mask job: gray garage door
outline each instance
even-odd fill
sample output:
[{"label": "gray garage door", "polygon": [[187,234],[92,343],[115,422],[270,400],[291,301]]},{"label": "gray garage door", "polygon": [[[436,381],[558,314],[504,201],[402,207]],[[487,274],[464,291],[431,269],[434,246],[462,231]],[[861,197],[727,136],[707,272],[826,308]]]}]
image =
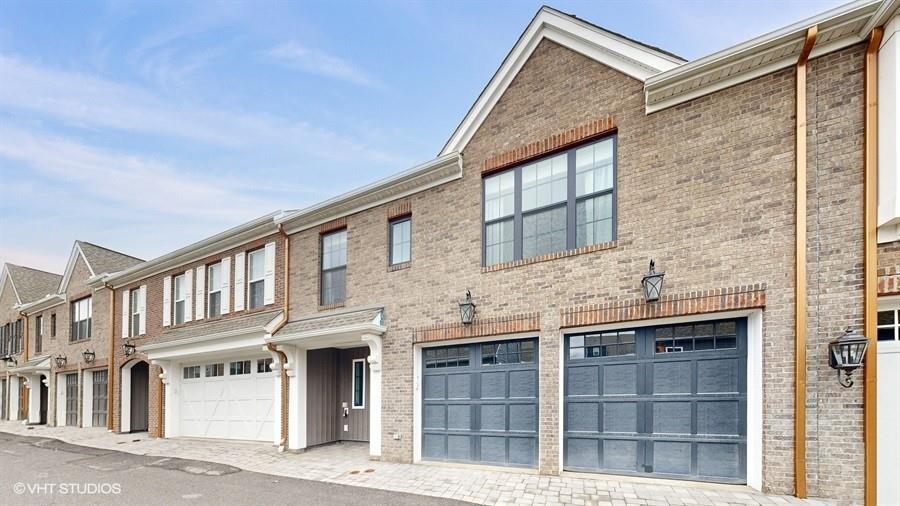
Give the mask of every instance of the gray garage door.
[{"label": "gray garage door", "polygon": [[533,467],[537,465],[538,387],[536,339],[517,340],[423,349],[423,427],[422,456],[427,460],[474,462],[512,466]]},{"label": "gray garage door", "polygon": [[574,470],[641,475],[732,483],[746,483],[746,319],[728,320],[572,335],[566,336],[565,431],[565,468]]}]

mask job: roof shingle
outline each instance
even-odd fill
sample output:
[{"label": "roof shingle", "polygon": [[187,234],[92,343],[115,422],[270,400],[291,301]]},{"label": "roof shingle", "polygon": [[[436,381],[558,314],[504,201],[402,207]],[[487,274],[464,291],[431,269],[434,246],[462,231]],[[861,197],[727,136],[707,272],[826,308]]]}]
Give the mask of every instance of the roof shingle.
[{"label": "roof shingle", "polygon": [[6,264],[9,275],[12,280],[18,294],[21,303],[26,304],[40,299],[50,294],[55,294],[63,276],[57,274],[12,264]]}]

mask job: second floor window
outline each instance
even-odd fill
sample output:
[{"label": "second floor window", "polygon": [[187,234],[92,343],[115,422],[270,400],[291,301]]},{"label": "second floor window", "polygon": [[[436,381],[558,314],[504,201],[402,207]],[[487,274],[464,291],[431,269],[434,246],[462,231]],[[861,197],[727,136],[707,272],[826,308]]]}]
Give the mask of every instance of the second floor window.
[{"label": "second floor window", "polygon": [[174,277],[174,322],[176,325],[185,323],[186,305],[186,295],[187,291],[186,276],[184,274]]},{"label": "second floor window", "polygon": [[248,253],[249,303],[249,308],[252,309],[262,307],[264,304],[265,280],[265,248]]},{"label": "second floor window", "polygon": [[135,289],[130,291],[130,300],[129,304],[131,317],[130,334],[132,337],[140,335],[140,321],[141,317],[140,306],[140,289]]},{"label": "second floor window", "polygon": [[91,332],[92,302],[91,296],[83,299],[76,301],[71,304],[71,332],[69,338],[70,342],[91,338]]},{"label": "second floor window", "polygon": [[483,261],[486,266],[558,252],[610,241],[615,238],[615,135],[593,143],[499,173],[485,178],[483,184],[484,212],[483,247]]},{"label": "second floor window", "polygon": [[50,337],[55,339],[57,331],[57,326],[56,315],[57,314],[53,313],[50,316]]},{"label": "second floor window", "polygon": [[347,233],[345,229],[321,236],[321,277],[320,284],[321,288],[320,299],[321,306],[342,303],[346,297]]},{"label": "second floor window", "polygon": [[43,316],[37,316],[35,319],[35,326],[36,330],[35,335],[35,353],[42,353],[43,329]]},{"label": "second floor window", "polygon": [[221,299],[222,295],[221,291],[222,275],[221,271],[222,267],[221,262],[207,266],[207,270],[208,312],[208,317],[216,317],[221,316]]},{"label": "second floor window", "polygon": [[405,263],[411,261],[411,217],[406,217],[393,220],[390,224],[390,264],[395,265]]}]

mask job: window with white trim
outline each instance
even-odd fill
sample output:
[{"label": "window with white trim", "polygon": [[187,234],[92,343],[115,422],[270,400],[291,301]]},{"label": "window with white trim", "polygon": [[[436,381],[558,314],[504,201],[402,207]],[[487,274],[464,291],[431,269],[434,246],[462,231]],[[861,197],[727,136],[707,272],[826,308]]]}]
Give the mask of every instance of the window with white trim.
[{"label": "window with white trim", "polygon": [[69,341],[74,342],[91,338],[92,302],[91,297],[87,297],[71,303],[71,329]]},{"label": "window with white trim", "polygon": [[249,278],[248,292],[249,308],[254,309],[264,306],[265,280],[265,249],[263,248],[248,253],[248,280]]},{"label": "window with white trim", "polygon": [[610,136],[601,140],[488,176],[483,181],[483,262],[487,266],[559,252],[611,241],[615,238],[615,188],[616,136]]},{"label": "window with white trim", "polygon": [[390,265],[396,265],[410,262],[411,258],[411,216],[404,217],[395,219],[390,222]]},{"label": "window with white trim", "polygon": [[175,277],[173,281],[174,289],[174,322],[176,325],[185,323],[186,307],[186,296],[187,290],[186,277],[185,273]]},{"label": "window with white trim", "polygon": [[352,363],[352,409],[365,409],[365,365],[366,359],[354,359]]},{"label": "window with white trim", "polygon": [[243,360],[241,361],[234,361],[230,362],[229,367],[229,374],[233,376],[236,375],[243,375],[251,373],[251,360]]},{"label": "window with white trim", "polygon": [[267,373],[271,373],[272,369],[273,359],[271,358],[266,358],[262,359],[257,359],[257,373],[260,374]]},{"label": "window with white trim", "polygon": [[900,341],[900,308],[896,308],[878,311],[877,320],[877,341]]},{"label": "window with white trim", "polygon": [[320,301],[321,305],[330,305],[344,302],[346,297],[347,236],[347,229],[321,235],[321,286]]},{"label": "window with white trim", "polygon": [[215,377],[224,376],[224,363],[215,363],[213,364],[207,364],[205,367],[205,377]]},{"label": "window with white trim", "polygon": [[208,302],[207,306],[208,316],[211,318],[221,316],[222,278],[222,265],[220,261],[219,263],[212,264],[207,267],[207,296]]},{"label": "window with white trim", "polygon": [[187,366],[183,368],[183,379],[197,379],[201,377],[201,368],[198,364],[193,366]]},{"label": "window with white trim", "polygon": [[129,306],[130,304],[131,324],[129,328],[131,337],[135,337],[140,335],[140,325],[141,321],[140,304],[140,289],[131,289],[129,295],[130,299]]}]

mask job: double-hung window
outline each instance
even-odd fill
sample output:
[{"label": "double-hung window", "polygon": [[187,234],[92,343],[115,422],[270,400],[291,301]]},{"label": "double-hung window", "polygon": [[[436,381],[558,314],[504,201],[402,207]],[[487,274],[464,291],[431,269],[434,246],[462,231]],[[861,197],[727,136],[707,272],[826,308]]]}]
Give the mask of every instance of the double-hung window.
[{"label": "double-hung window", "polygon": [[265,248],[248,253],[248,259],[249,265],[248,269],[249,287],[249,308],[252,309],[262,307],[264,304],[265,280]]},{"label": "double-hung window", "polygon": [[35,336],[35,353],[42,353],[43,329],[43,316],[37,316],[35,319],[35,325],[36,329]]},{"label": "double-hung window", "polygon": [[130,300],[130,311],[131,317],[130,336],[134,337],[140,335],[140,322],[141,318],[140,305],[140,297],[141,289],[132,289],[129,294]]},{"label": "double-hung window", "polygon": [[320,301],[322,305],[330,305],[343,302],[346,297],[347,233],[345,229],[321,236],[321,286]]},{"label": "double-hung window", "polygon": [[406,263],[411,260],[411,216],[407,216],[390,221],[390,265],[396,265]]},{"label": "double-hung window", "polygon": [[186,307],[186,295],[188,287],[187,287],[185,274],[182,274],[174,278],[174,321],[176,325],[185,323]]},{"label": "double-hung window", "polygon": [[53,313],[50,316],[50,336],[51,338],[55,338],[57,329],[56,328],[56,315],[57,314]]},{"label": "double-hung window", "polygon": [[221,299],[222,295],[221,288],[222,278],[221,273],[222,265],[221,262],[207,266],[208,316],[211,318],[221,316]]},{"label": "double-hung window", "polygon": [[611,136],[587,145],[573,149],[484,178],[484,242],[483,261],[486,266],[529,258],[611,241],[615,238],[615,136]]},{"label": "double-hung window", "polygon": [[72,342],[87,339],[91,337],[91,326],[92,304],[91,296],[71,303],[71,331],[69,341]]}]

